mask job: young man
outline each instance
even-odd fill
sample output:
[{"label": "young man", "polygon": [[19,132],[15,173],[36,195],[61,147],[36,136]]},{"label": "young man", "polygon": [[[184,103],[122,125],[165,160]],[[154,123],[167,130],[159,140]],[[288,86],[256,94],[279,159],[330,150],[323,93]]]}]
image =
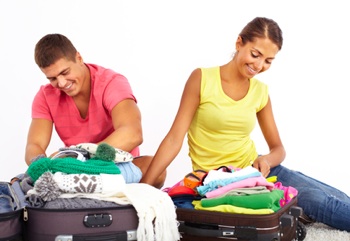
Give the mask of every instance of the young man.
[{"label": "young man", "polygon": [[[139,156],[139,145],[143,142],[141,120],[141,115],[128,80],[124,76],[109,69],[93,64],[87,64],[68,38],[60,34],[48,34],[40,39],[35,48],[35,61],[50,83],[42,86],[34,98],[32,106],[32,121],[29,129],[25,154],[25,159],[28,166],[33,161],[41,157],[47,156],[46,151],[51,139],[53,127],[66,147],[83,143],[91,143],[98,144],[104,142],[116,148],[129,152],[135,157],[133,161],[120,167],[122,172],[128,172],[128,176],[132,177],[130,182],[138,182],[141,178],[142,174],[146,172],[152,159],[152,156]],[[163,185],[165,178],[165,171],[159,178],[155,186],[159,188]]]}]

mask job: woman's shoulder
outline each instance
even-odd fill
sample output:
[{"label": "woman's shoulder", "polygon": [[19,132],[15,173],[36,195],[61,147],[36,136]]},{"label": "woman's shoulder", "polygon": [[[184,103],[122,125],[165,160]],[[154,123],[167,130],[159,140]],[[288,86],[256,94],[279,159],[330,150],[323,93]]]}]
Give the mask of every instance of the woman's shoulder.
[{"label": "woman's shoulder", "polygon": [[250,81],[251,85],[257,86],[260,87],[267,88],[267,84],[260,80],[256,78],[251,78]]},{"label": "woman's shoulder", "polygon": [[251,92],[256,94],[257,93],[263,93],[268,94],[269,90],[268,91],[268,86],[267,84],[263,82],[258,79],[254,78],[251,78],[250,81],[250,90]]},{"label": "woman's shoulder", "polygon": [[201,69],[199,70],[209,72],[212,71],[220,71],[220,66],[211,66],[209,67],[201,67],[197,69]]},{"label": "woman's shoulder", "polygon": [[214,66],[210,67],[200,67],[194,70],[192,73],[200,75],[201,77],[204,76],[217,76],[220,72],[220,66]]}]

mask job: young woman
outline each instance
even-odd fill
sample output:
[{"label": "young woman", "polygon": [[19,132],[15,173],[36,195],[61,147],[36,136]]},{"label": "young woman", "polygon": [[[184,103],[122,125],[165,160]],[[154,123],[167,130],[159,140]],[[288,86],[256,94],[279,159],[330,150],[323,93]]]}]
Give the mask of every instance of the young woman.
[{"label": "young woman", "polygon": [[[298,191],[298,203],[310,220],[321,222],[338,229],[350,231],[350,198],[344,193],[332,187],[299,172],[290,170],[280,165],[285,157],[285,150],[275,123],[267,85],[253,77],[269,69],[275,57],[282,47],[283,42],[282,31],[274,20],[258,16],[246,25],[237,38],[235,54],[231,61],[222,66],[195,69],[190,76],[185,86],[177,115],[170,130],[160,145],[152,162],[141,182],[152,184],[156,182],[157,178],[167,167],[180,151],[186,132],[188,137],[189,151],[193,169],[201,169],[207,171],[223,166],[231,166],[243,168],[252,165],[256,168],[266,177],[277,176],[279,181],[285,186],[294,186]],[[269,148],[269,153],[262,155],[256,151],[255,145],[250,135],[256,124],[257,120]]]}]

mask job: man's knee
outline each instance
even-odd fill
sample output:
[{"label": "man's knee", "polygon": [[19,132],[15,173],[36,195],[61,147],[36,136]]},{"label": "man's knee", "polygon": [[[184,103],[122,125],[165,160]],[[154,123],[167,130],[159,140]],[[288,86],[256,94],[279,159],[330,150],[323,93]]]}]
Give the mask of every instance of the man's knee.
[{"label": "man's knee", "polygon": [[[134,158],[133,163],[141,169],[142,175],[145,175],[152,161],[153,157],[154,156],[142,156]],[[165,182],[167,171],[166,173],[166,169],[157,179],[153,185],[155,187],[159,189],[162,188]]]}]

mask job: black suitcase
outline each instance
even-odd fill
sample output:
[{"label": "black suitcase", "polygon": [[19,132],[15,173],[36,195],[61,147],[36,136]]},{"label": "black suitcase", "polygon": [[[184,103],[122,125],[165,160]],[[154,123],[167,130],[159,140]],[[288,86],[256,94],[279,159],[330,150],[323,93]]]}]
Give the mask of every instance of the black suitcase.
[{"label": "black suitcase", "polygon": [[231,240],[278,241],[304,240],[306,233],[305,227],[298,221],[298,217],[302,215],[302,209],[297,206],[297,198],[295,197],[277,212],[272,214],[258,215],[234,214],[210,211],[185,208],[177,208],[176,211],[178,220],[180,223],[179,230],[182,236],[182,241],[213,241]]},{"label": "black suitcase", "polygon": [[23,208],[24,204],[20,200],[16,191],[18,183],[12,184],[9,182],[0,182],[0,241],[18,241],[22,240],[23,230]]},{"label": "black suitcase", "polygon": [[25,228],[24,233],[25,241],[81,241],[85,240],[94,241],[100,240],[109,241],[118,241],[137,240],[137,235],[136,231],[138,226],[138,217],[136,211],[132,205],[123,206],[118,207],[102,208],[66,209],[51,209],[28,207],[24,207],[24,212]]}]

